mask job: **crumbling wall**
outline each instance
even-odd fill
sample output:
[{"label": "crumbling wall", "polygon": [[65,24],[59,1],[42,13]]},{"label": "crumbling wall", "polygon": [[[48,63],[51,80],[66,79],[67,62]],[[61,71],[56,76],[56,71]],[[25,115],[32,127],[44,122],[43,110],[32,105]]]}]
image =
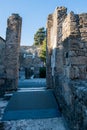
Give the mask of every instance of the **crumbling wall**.
[{"label": "crumbling wall", "polygon": [[5,53],[5,61],[6,77],[6,86],[7,90],[16,90],[18,85],[19,69],[19,54],[20,44],[21,28],[22,19],[21,18],[18,14],[11,14],[13,15],[9,17],[7,23],[7,27],[6,38]]},{"label": "crumbling wall", "polygon": [[0,97],[4,92],[5,87],[4,89],[5,83],[5,68],[4,64],[5,60],[5,40],[4,39],[0,37]]},{"label": "crumbling wall", "polygon": [[[50,67],[50,70],[53,70],[49,73],[48,71],[47,75],[51,75],[49,76],[51,77],[47,76],[47,81],[49,82],[48,87],[54,88],[55,94],[61,110],[66,119],[69,123],[70,128],[73,130],[82,130],[82,129],[86,130],[87,128],[87,103],[86,105],[87,99],[87,94],[86,96],[87,90],[87,13],[78,15],[71,12],[67,15],[66,13],[67,9],[64,7],[58,7],[55,11],[51,16],[52,16],[56,13],[57,15],[55,19],[55,29],[52,22],[52,26],[49,26],[49,18],[48,16],[47,30],[55,30],[57,33],[54,35],[53,31],[51,34],[49,31],[47,31],[48,42],[47,43],[47,49],[48,51],[50,47],[51,53],[47,52],[47,57],[51,56],[51,61],[48,63]],[[54,46],[55,42],[55,37],[57,37],[56,44],[55,48]],[[50,77],[52,81],[50,83]],[[51,20],[54,21],[54,18],[52,17],[53,19]],[[55,64],[55,68],[54,66],[53,64]]]}]

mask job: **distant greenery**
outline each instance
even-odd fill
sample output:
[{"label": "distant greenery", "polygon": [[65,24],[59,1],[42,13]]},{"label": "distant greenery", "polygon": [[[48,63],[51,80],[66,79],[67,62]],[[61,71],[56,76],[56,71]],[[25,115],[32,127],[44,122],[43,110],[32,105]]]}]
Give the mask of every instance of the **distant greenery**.
[{"label": "distant greenery", "polygon": [[46,78],[46,67],[41,67],[39,71],[39,74],[40,78]]},{"label": "distant greenery", "polygon": [[46,31],[44,27],[42,27],[38,29],[34,36],[34,45],[37,46],[39,45],[40,47],[40,52],[39,56],[44,63],[46,63]]},{"label": "distant greenery", "polygon": [[45,64],[46,62],[46,38],[45,38],[41,46],[40,57]]},{"label": "distant greenery", "polygon": [[46,36],[46,32],[44,27],[42,27],[38,29],[34,36],[34,45],[42,45],[43,41],[44,40]]}]

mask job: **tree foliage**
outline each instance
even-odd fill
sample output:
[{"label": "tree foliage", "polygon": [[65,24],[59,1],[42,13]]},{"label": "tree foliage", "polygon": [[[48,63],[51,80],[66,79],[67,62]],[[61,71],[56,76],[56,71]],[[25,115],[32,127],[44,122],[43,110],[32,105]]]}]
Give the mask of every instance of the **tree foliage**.
[{"label": "tree foliage", "polygon": [[40,57],[42,60],[43,61],[46,63],[46,38],[45,38],[41,46]]},{"label": "tree foliage", "polygon": [[42,28],[39,28],[37,32],[35,33],[34,38],[34,45],[42,45],[43,41],[44,40],[46,36],[46,32],[44,27],[40,27]]}]

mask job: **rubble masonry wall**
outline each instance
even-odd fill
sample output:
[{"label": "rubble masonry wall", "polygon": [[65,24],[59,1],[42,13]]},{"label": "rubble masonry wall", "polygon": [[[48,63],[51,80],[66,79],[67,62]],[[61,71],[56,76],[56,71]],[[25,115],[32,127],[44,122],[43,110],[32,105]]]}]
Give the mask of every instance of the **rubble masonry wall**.
[{"label": "rubble masonry wall", "polygon": [[60,107],[61,111],[70,125],[69,125],[72,130],[82,130],[82,129],[86,130],[87,128],[87,101],[87,13],[79,14],[74,14],[74,12],[69,12],[71,13],[67,14],[67,9],[64,7],[58,7],[53,14],[52,14],[48,16],[47,27],[47,82],[48,88],[53,88],[55,92],[56,97]]}]

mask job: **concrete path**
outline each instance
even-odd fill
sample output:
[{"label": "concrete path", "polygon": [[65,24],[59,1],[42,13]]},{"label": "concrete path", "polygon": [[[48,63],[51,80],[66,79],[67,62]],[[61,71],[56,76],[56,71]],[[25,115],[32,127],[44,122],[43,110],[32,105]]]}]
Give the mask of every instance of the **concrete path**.
[{"label": "concrete path", "polygon": [[[65,120],[62,118],[62,116],[59,114],[59,111],[56,111],[57,113],[56,114],[57,116],[54,116],[54,117],[46,117],[47,118],[43,117],[40,119],[40,117],[39,118],[33,118],[31,119],[30,118],[28,119],[29,118],[21,119],[19,120],[19,119],[18,120],[4,121],[2,125],[3,125],[3,130],[68,130],[67,126],[66,126],[66,123]],[[19,89],[18,92],[16,94],[19,94],[20,95],[20,94],[27,93],[28,94],[28,97],[30,95],[30,92],[31,94],[36,95],[35,99],[38,99],[35,101],[34,99],[33,102],[31,102],[31,105],[29,107],[32,107],[33,106],[33,107],[37,107],[38,108],[38,105],[35,105],[34,102],[38,101],[39,104],[40,100],[41,100],[41,102],[42,102],[42,100],[40,99],[40,97],[36,98],[37,97],[37,95],[41,94],[40,96],[43,95],[43,97],[45,97],[49,93],[49,96],[46,97],[52,96],[52,95],[51,96],[49,90],[45,90],[46,89],[46,86],[44,88],[43,85],[42,85],[42,87],[39,86],[40,85],[40,83],[42,84],[43,80],[42,80],[42,82],[41,82],[41,79],[38,80],[38,79],[35,79],[31,81],[24,81],[24,82],[26,82],[26,85],[25,85],[25,90],[24,87],[21,88],[20,85],[19,85]],[[44,108],[46,108],[45,110],[47,109],[47,107],[49,108],[48,106],[51,106],[52,107],[51,105],[53,105],[51,104],[51,105],[48,104],[53,103],[54,104],[53,101],[51,102],[51,100],[55,100],[51,97],[51,98],[48,98],[48,99],[50,99],[50,100],[48,100],[47,102],[44,102],[44,104],[42,103],[42,105],[39,105],[39,109],[40,107],[43,107],[43,105],[44,105]],[[14,104],[14,107],[12,106],[12,104],[9,103],[12,103],[12,102],[10,102],[8,103],[8,107],[6,108],[7,110],[11,110],[11,109],[17,108],[17,110],[18,110],[19,107],[17,107],[22,105],[18,105],[16,106],[16,100],[15,103],[13,103]],[[31,82],[32,85],[35,82],[38,84],[38,81],[40,81],[39,85],[36,86],[39,86],[40,90],[39,91],[37,87],[33,90],[32,86],[28,88],[28,85]],[[50,114],[51,115],[52,111],[51,111],[52,109],[50,110],[50,109],[48,109],[48,111],[45,111],[45,114],[44,111],[42,113],[39,113],[39,111],[38,111],[38,114],[36,114],[37,112],[35,113],[35,110],[34,113],[36,114],[36,116],[39,114],[40,114],[40,116],[47,114],[47,115],[49,114],[49,110],[51,112]],[[56,106],[56,100],[54,102],[55,102],[55,105],[54,105],[55,107],[54,108],[57,108],[56,110],[58,110],[57,106]],[[13,97],[11,99],[13,100],[14,99],[14,94]],[[20,80],[19,84],[22,84]],[[25,105],[22,108],[25,109],[26,107],[24,107]],[[44,91],[46,95],[43,94]],[[26,89],[26,85],[27,85],[27,89]],[[47,107],[45,107],[46,105],[47,104]],[[52,91],[51,91],[51,94],[52,94]],[[19,96],[17,100],[19,99]],[[32,101],[32,98],[31,98],[31,101]],[[44,98],[43,98],[43,101],[44,101]],[[23,101],[23,104],[24,104],[24,101]],[[47,102],[50,102],[47,104]],[[45,101],[47,100],[47,98],[46,99]],[[20,99],[22,99],[21,97]],[[18,113],[18,111],[16,111]],[[13,114],[11,116],[12,117]],[[29,98],[27,99],[28,100]],[[37,94],[36,93],[37,92]],[[10,109],[10,108],[12,108]],[[5,113],[5,114],[7,114]],[[9,115],[8,116],[9,117]],[[22,81],[23,82],[23,81]],[[42,90],[41,90],[42,89]],[[48,92],[47,91],[48,91]],[[29,93],[29,94],[28,93]],[[42,94],[41,93],[42,93]],[[13,99],[12,99],[13,98]],[[20,101],[20,100],[19,100]],[[21,100],[22,101],[22,100]],[[30,101],[29,102],[30,102]],[[10,104],[10,105],[9,105]],[[29,104],[28,104],[29,105]],[[33,105],[32,105],[33,104]],[[11,106],[12,106],[12,107]],[[58,114],[58,115],[57,115]],[[4,117],[4,116],[3,117]]]}]

